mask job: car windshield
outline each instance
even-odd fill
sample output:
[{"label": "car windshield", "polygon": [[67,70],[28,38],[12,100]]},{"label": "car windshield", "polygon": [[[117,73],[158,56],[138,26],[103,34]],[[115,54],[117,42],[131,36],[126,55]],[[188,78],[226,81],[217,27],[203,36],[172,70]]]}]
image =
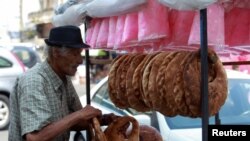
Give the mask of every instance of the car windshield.
[{"label": "car windshield", "polygon": [[93,101],[103,106],[113,110],[122,115],[128,115],[127,113],[131,114],[132,115],[146,114],[150,115],[151,112],[139,112],[131,108],[121,109],[117,108],[113,103],[109,97],[108,88],[108,82],[105,82],[97,91],[94,95],[92,99],[92,101]]},{"label": "car windshield", "polygon": [[[221,108],[219,112],[219,117],[221,124],[243,124],[245,125],[250,124],[250,79],[229,79],[228,84],[228,96],[225,103]],[[166,121],[169,125],[171,129],[176,129],[193,128],[197,128],[201,127],[201,118],[192,118],[180,116],[171,117],[167,117],[166,115],[165,119]],[[215,116],[213,116],[209,118],[209,124],[215,124]]]}]

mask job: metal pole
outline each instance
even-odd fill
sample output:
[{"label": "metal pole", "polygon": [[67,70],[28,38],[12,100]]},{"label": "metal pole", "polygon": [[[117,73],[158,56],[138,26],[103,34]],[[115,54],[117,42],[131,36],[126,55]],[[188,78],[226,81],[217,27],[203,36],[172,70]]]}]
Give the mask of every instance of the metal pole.
[{"label": "metal pole", "polygon": [[[86,73],[86,95],[87,99],[86,97],[87,102],[86,100],[87,104],[91,105],[89,104],[91,104],[90,87],[90,72],[89,68],[90,64],[89,54],[89,50],[87,48],[85,51],[85,57]],[[90,130],[92,130],[91,129],[87,130],[87,141],[90,141],[91,139],[91,134]]]},{"label": "metal pole", "polygon": [[[90,62],[89,49],[85,49],[85,57],[86,73],[86,103],[90,105],[91,105],[91,100],[90,87],[91,83],[90,85]],[[87,141],[90,141],[91,139],[91,130],[93,129],[88,129],[86,133]],[[85,36],[86,38],[86,33],[87,29],[90,19],[86,17],[85,24]]]},{"label": "metal pole", "polygon": [[200,26],[201,50],[201,94],[202,120],[202,141],[208,141],[208,126],[209,120],[208,103],[208,62],[207,58],[208,54],[207,49],[208,48],[207,41],[207,11],[206,9],[202,9],[201,11],[200,9]]},{"label": "metal pole", "polygon": [[85,51],[85,58],[86,72],[86,89],[87,103],[88,104],[90,105],[91,104],[90,91],[90,69],[89,68],[90,64],[89,51],[87,48]]}]

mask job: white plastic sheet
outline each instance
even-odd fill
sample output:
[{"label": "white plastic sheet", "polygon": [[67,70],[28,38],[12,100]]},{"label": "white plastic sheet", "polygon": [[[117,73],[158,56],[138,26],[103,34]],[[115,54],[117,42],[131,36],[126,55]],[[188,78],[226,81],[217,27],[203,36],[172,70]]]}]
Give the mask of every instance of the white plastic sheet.
[{"label": "white plastic sheet", "polygon": [[60,5],[55,9],[55,13],[56,15],[61,14],[63,14],[66,10],[68,8],[73,5],[77,4],[80,0],[68,0],[68,1]]},{"label": "white plastic sheet", "polygon": [[217,0],[157,0],[161,3],[171,8],[179,10],[196,10],[205,8],[209,5],[215,2],[217,2]]},{"label": "white plastic sheet", "polygon": [[55,15],[52,20],[52,23],[55,27],[67,25],[73,25],[78,26],[82,24],[83,20],[86,15],[85,3],[81,3],[81,4],[74,5],[66,9],[64,13],[63,14]]},{"label": "white plastic sheet", "polygon": [[107,17],[116,16],[128,13],[136,10],[141,6],[147,2],[147,0],[93,0],[93,1],[89,3],[86,5],[87,9],[87,14],[91,17]]}]

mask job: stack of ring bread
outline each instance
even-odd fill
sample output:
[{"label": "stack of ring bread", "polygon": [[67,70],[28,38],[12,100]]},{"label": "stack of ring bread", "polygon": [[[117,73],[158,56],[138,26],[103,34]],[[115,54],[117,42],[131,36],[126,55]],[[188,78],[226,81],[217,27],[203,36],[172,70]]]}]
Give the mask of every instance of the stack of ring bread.
[{"label": "stack of ring bread", "polygon": [[[109,74],[108,85],[110,99],[116,106],[122,109],[127,108],[132,108],[140,112],[153,111],[158,111],[166,116],[174,116],[179,115],[191,117],[202,117],[201,108],[201,100],[200,83],[201,79],[200,54],[200,50],[191,52],[187,51],[160,52],[149,54],[129,54],[121,55],[113,60]],[[208,89],[209,115],[211,116],[216,114],[224,103],[227,96],[227,78],[225,70],[215,51],[211,49],[208,49]]]},{"label": "stack of ring bread", "polygon": [[91,129],[92,140],[90,141],[163,141],[162,137],[158,131],[153,127],[146,125],[139,125],[138,121],[134,118],[130,116],[124,116],[116,119],[108,125],[106,129],[102,132],[99,121],[95,117],[92,121],[92,131]]}]

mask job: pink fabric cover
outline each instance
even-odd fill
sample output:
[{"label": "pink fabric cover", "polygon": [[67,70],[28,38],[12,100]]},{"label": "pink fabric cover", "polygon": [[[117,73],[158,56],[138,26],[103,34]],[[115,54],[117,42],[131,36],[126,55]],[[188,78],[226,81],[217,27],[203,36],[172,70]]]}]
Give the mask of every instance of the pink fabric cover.
[{"label": "pink fabric cover", "polygon": [[[207,9],[207,27],[208,41],[208,45],[218,46],[225,45],[225,39],[224,14],[224,9],[221,5],[217,4],[211,4]],[[199,45],[200,43],[200,14],[197,12],[195,16],[191,31],[188,42],[189,45]]]}]

